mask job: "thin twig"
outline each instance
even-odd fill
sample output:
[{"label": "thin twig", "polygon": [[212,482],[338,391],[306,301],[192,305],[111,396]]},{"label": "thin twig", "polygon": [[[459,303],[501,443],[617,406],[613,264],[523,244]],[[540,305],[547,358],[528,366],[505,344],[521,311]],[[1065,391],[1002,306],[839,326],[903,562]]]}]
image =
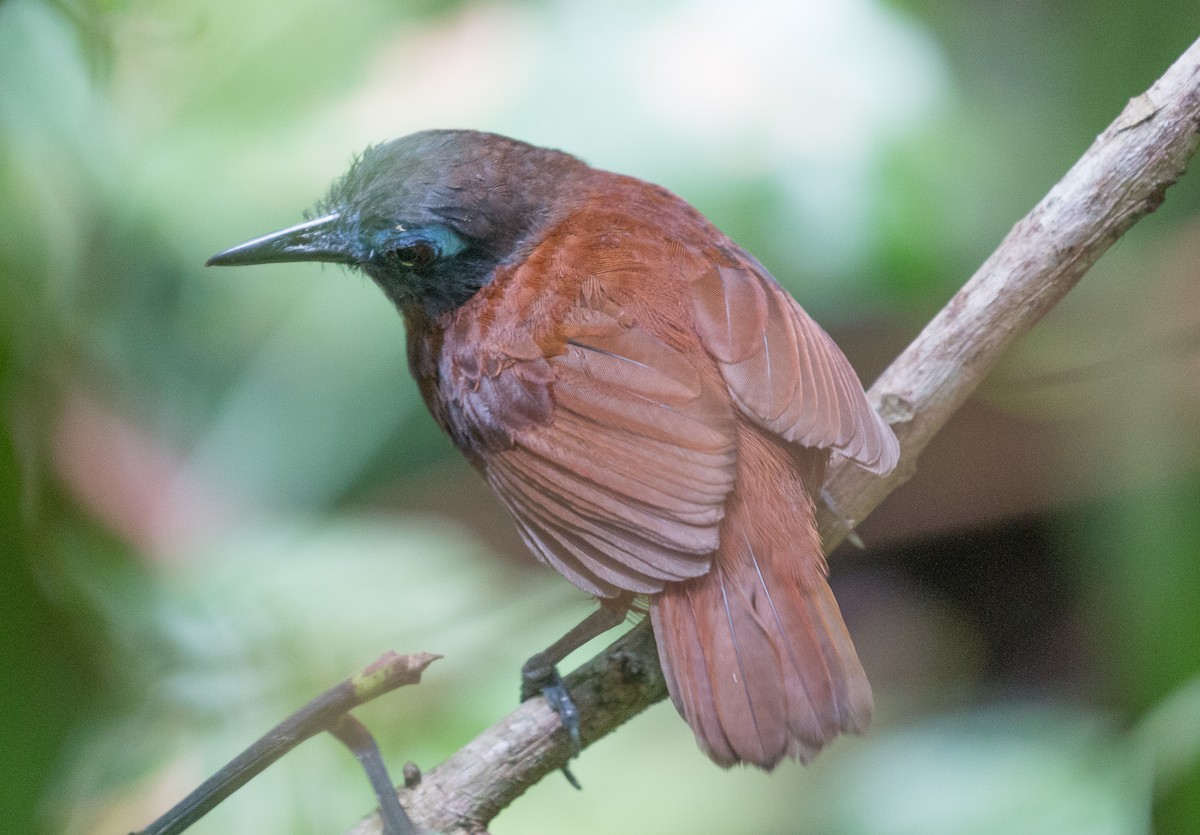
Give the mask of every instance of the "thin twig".
[{"label": "thin twig", "polygon": [[136,835],[178,835],[239,788],[301,742],[329,728],[351,709],[399,687],[419,682],[422,671],[441,656],[427,653],[404,655],[389,652],[360,672],[325,691],[279,724],[202,784],[168,812]]},{"label": "thin twig", "polygon": [[345,745],[361,764],[377,797],[384,835],[417,835],[417,830],[401,806],[378,745],[368,729],[350,713],[344,713],[328,727],[327,731]]},{"label": "thin twig", "polygon": [[[834,464],[826,488],[842,516],[861,521],[890,492],[912,476],[919,454],[1011,346],[1053,307],[1120,236],[1162,202],[1166,189],[1181,177],[1200,140],[1200,41],[1196,42],[1146,94],[1135,97],[1061,181],[1013,229],[988,260],[870,389],[872,400],[896,431],[903,449],[899,468],[883,480],[843,461]],[[555,715],[541,699],[532,699],[427,774],[416,788],[401,790],[402,801],[415,820],[442,833],[481,832],[500,810],[543,776],[565,764],[569,746]],[[585,746],[665,696],[652,637],[644,622],[566,680],[584,719]],[[845,527],[827,511],[818,519],[828,549],[845,537]],[[377,816],[360,822],[351,835],[379,833]]]}]

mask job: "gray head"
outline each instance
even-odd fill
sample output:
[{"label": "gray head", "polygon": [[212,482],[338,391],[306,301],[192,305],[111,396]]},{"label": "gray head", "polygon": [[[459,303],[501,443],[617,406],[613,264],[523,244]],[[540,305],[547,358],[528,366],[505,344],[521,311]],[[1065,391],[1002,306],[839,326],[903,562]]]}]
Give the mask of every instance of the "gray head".
[{"label": "gray head", "polygon": [[421,311],[434,316],[459,306],[490,280],[498,266],[520,260],[562,210],[587,167],[574,157],[485,132],[440,130],[421,132],[372,147],[360,156],[303,223],[235,246],[208,259],[208,265],[240,265],[288,261],[327,261],[359,267],[372,277],[403,312]]}]

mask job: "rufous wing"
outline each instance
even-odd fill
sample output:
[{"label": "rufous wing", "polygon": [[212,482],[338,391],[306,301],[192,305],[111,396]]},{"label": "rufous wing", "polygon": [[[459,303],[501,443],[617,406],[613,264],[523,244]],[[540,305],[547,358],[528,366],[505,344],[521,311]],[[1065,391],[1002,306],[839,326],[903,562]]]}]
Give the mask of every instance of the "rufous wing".
[{"label": "rufous wing", "polygon": [[900,453],[896,436],[869,404],[856,373],[832,339],[756,261],[723,251],[692,284],[695,327],[705,347],[719,363],[733,399],[743,413],[760,426],[792,443],[835,451],[880,475],[894,469]]},{"label": "rufous wing", "polygon": [[[578,306],[561,326],[562,350],[557,354],[475,364],[476,380],[463,380],[455,387],[462,414],[476,428],[476,446],[487,479],[515,519],[521,535],[534,553],[588,593],[608,598],[623,592],[656,593],[667,583],[699,576],[709,569],[736,466],[734,411],[718,377],[701,374],[692,360],[643,328],[620,320],[617,313]],[[496,431],[497,416],[533,414],[546,390],[554,402],[545,420],[524,419]]]}]

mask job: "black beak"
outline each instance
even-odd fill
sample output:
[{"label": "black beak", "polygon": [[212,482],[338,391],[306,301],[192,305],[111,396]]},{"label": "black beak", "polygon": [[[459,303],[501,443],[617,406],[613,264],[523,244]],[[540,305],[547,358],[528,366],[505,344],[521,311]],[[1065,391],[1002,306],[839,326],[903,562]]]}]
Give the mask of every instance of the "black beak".
[{"label": "black beak", "polygon": [[356,263],[350,242],[346,241],[338,213],[332,213],[321,217],[275,232],[246,241],[216,254],[206,261],[206,266],[235,266],[298,261],[318,261],[349,264]]}]

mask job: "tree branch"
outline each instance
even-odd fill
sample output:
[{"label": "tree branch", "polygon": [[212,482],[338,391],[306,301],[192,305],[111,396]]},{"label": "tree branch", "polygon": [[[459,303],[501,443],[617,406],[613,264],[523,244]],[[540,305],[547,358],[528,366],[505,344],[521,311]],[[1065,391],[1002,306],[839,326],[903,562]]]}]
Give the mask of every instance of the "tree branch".
[{"label": "tree branch", "polygon": [[[837,508],[851,520],[861,520],[915,471],[917,458],[931,440],[995,366],[1006,350],[1055,306],[1107,249],[1138,221],[1162,204],[1167,189],[1183,175],[1200,139],[1200,42],[1196,41],[1148,91],[1132,100],[1061,180],[1013,229],[973,276],[881,376],[867,393],[901,440],[902,456],[896,471],[882,480],[842,461],[834,467],[826,486]],[[846,530],[826,511],[820,518],[827,553],[843,538]]]},{"label": "tree branch", "polygon": [[[868,391],[872,400],[900,437],[902,452],[899,468],[887,478],[876,477],[845,461],[834,462],[826,487],[834,505],[848,520],[861,520],[893,490],[913,475],[921,451],[994,367],[1006,350],[1044,316],[1122,234],[1163,202],[1166,189],[1181,177],[1200,140],[1200,44],[1197,40],[1147,92],[1133,100],[1044,199],[1016,225],[993,254]],[[424,776],[417,786],[399,790],[402,803],[416,822],[443,833],[482,832],[490,819],[534,782],[567,763],[568,743],[556,716],[541,699],[532,699]],[[666,695],[651,634],[644,622],[566,679],[583,717],[583,744],[590,744]],[[846,527],[827,508],[818,516],[827,551],[845,537]],[[379,833],[379,818],[370,816],[352,830],[352,835]]]}]

